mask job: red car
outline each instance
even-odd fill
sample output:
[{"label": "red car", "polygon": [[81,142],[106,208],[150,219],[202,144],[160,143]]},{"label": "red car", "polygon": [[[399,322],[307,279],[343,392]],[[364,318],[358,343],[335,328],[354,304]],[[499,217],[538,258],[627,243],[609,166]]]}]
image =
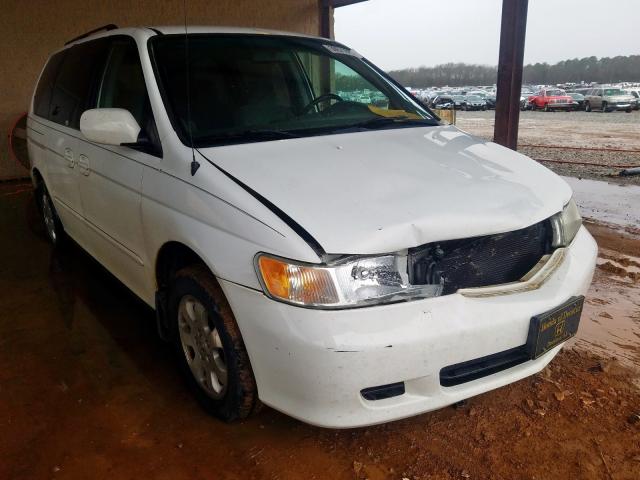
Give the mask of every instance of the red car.
[{"label": "red car", "polygon": [[528,100],[529,104],[533,110],[540,109],[544,109],[544,111],[550,111],[556,109],[563,109],[567,111],[571,111],[573,107],[573,100],[571,96],[567,95],[564,90],[555,88],[551,89],[543,89],[535,95],[529,97]]}]

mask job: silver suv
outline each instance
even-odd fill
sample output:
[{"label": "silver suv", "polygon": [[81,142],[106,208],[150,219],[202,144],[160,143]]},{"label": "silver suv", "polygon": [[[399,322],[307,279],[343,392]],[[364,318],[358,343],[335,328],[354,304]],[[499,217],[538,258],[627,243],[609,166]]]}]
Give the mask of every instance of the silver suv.
[{"label": "silver suv", "polygon": [[585,110],[589,112],[595,109],[605,112],[620,110],[624,110],[631,113],[635,103],[635,98],[619,88],[611,87],[596,87],[589,91],[585,96]]}]

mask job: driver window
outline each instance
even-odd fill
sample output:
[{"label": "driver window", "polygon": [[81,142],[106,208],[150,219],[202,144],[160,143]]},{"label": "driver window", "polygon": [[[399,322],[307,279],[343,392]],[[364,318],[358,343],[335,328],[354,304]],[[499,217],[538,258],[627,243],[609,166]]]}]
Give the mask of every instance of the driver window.
[{"label": "driver window", "polygon": [[[372,107],[386,110],[390,108],[388,97],[355,71],[343,63],[335,59],[304,51],[297,54],[315,98],[332,93],[341,97],[343,101],[356,102]],[[336,101],[319,102],[318,107],[321,111]]]},{"label": "driver window", "polygon": [[148,131],[153,123],[153,118],[144,78],[136,44],[133,40],[123,39],[114,42],[110,52],[107,66],[103,77],[98,96],[98,108],[123,108],[130,112],[142,128]]}]

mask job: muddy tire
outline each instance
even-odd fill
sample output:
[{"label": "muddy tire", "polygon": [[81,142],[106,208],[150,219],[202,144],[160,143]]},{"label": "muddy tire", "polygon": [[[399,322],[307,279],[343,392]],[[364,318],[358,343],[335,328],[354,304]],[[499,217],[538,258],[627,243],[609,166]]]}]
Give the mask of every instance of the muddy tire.
[{"label": "muddy tire", "polygon": [[61,247],[65,242],[66,237],[63,227],[51,198],[45,185],[41,184],[35,192],[38,208],[40,212],[46,236],[50,243],[55,247]]},{"label": "muddy tire", "polygon": [[227,422],[245,418],[259,410],[261,406],[257,392],[257,387],[243,340],[231,309],[216,279],[205,266],[196,265],[179,270],[172,281],[169,292],[167,315],[170,323],[170,334],[174,344],[180,368],[187,383],[201,405],[211,414]]}]

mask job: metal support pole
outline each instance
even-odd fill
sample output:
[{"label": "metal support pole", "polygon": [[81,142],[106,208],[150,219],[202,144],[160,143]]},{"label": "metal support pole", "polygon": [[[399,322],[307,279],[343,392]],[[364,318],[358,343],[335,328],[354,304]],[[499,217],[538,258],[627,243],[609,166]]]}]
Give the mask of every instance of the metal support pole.
[{"label": "metal support pole", "polygon": [[523,72],[523,63],[528,5],[528,0],[503,0],[499,57],[494,135],[495,142],[515,150],[517,147],[520,106],[520,96]]},{"label": "metal support pole", "polygon": [[333,13],[333,9],[332,5],[331,0],[319,0],[320,8],[320,36],[326,38],[331,38],[331,22]]}]

